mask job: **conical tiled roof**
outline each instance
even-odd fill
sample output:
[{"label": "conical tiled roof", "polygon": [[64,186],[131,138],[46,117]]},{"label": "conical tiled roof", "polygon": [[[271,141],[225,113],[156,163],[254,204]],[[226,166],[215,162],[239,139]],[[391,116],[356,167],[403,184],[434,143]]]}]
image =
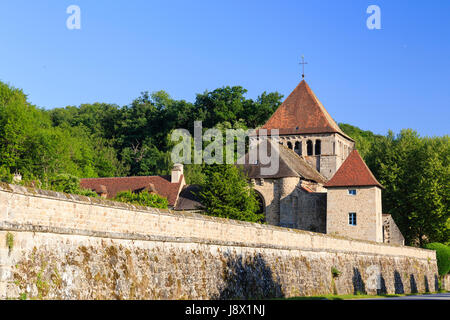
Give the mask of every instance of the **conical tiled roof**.
[{"label": "conical tiled roof", "polygon": [[377,186],[383,189],[383,187],[377,180],[369,169],[364,161],[361,157],[357,150],[353,150],[338,170],[334,175],[324,186],[327,187],[336,187],[359,186]]},{"label": "conical tiled roof", "polygon": [[305,81],[303,79],[261,129],[279,129],[279,134],[297,134],[320,133],[338,133],[353,141],[352,139],[343,132],[332,118]]}]

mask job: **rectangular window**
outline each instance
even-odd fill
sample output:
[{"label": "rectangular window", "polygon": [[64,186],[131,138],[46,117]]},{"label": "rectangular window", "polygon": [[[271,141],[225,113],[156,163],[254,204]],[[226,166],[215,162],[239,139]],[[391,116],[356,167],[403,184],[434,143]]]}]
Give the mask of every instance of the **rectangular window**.
[{"label": "rectangular window", "polygon": [[349,225],[351,225],[356,226],[357,222],[356,217],[356,213],[349,213]]},{"label": "rectangular window", "polygon": [[356,190],[352,189],[351,189],[349,191],[348,189],[348,194],[351,195],[356,195]]}]

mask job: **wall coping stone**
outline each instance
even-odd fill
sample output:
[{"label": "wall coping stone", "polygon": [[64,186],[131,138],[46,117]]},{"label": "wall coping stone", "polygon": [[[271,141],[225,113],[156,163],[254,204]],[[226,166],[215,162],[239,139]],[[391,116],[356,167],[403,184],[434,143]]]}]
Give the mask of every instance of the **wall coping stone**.
[{"label": "wall coping stone", "polygon": [[[102,198],[97,198],[39,189],[0,182],[0,192],[4,192],[14,194],[19,194],[31,197],[44,198],[75,203],[86,204],[94,206],[106,207],[166,216],[178,217],[196,220],[217,222],[223,224],[241,225],[263,230],[275,231],[287,233],[302,234],[309,235],[318,238],[320,237],[329,239],[331,238],[361,243],[365,243],[379,246],[405,248],[406,249],[419,252],[436,252],[432,250],[394,244],[388,244],[365,240],[353,239],[348,237],[342,236],[318,233],[303,230],[287,228],[276,226],[229,219],[204,215],[199,213],[174,211],[169,209],[160,209],[107,200]],[[22,226],[7,223],[0,220],[0,230],[8,230],[40,232],[51,232],[65,234],[77,234],[84,235],[99,236],[104,233],[97,231],[58,228],[53,227],[21,224]],[[124,237],[132,239],[130,235],[151,239],[151,235],[140,235],[131,233]],[[253,244],[245,244],[245,246],[256,246],[260,247],[264,245],[255,243]],[[202,242],[216,241],[220,240],[214,240],[203,239]],[[315,250],[324,251],[326,250],[309,248],[309,250]],[[113,237],[113,233],[108,233],[109,237]],[[173,240],[179,237],[167,237]],[[295,248],[290,246],[284,248],[289,249]],[[307,250],[307,248],[299,248],[297,249]],[[157,242],[162,240],[153,240]],[[270,246],[265,243],[264,246]]]}]

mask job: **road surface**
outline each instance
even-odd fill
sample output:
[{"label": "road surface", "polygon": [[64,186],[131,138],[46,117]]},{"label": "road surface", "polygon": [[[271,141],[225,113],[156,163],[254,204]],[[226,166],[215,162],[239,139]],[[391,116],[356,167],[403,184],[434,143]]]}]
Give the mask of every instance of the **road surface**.
[{"label": "road surface", "polygon": [[419,295],[415,295],[396,297],[378,298],[358,299],[359,300],[377,300],[381,299],[394,300],[450,300],[450,293],[439,293],[435,294]]}]

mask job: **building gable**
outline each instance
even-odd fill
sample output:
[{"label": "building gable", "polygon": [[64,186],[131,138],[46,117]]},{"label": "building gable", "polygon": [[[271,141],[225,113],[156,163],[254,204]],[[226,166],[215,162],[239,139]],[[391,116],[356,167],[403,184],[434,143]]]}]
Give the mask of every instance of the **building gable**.
[{"label": "building gable", "polygon": [[377,180],[364,161],[361,157],[357,150],[355,148],[350,154],[338,170],[334,175],[325,185],[326,188],[333,187],[362,186],[376,186],[382,188],[383,187]]}]

